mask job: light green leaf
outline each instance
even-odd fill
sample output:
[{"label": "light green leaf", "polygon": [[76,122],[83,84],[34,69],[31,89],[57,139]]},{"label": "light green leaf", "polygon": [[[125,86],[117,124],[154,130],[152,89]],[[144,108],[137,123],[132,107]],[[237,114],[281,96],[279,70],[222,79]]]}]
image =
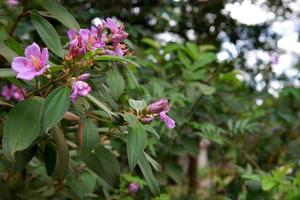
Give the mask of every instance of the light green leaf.
[{"label": "light green leaf", "polygon": [[17,104],[9,113],[7,119],[4,124],[3,133],[3,138],[2,142],[4,151],[7,155],[13,158],[16,151],[21,151],[29,147],[34,140],[38,137],[41,131],[40,116],[41,108],[43,103],[43,99],[39,98],[33,98],[31,99],[27,99]]},{"label": "light green leaf", "polygon": [[3,68],[1,69],[0,70],[0,78],[15,77],[16,77],[16,75],[14,71],[12,69],[8,68]]},{"label": "light green leaf", "polygon": [[51,13],[54,18],[55,18],[67,27],[67,28],[74,29],[77,31],[79,31],[80,27],[78,23],[73,16],[69,13],[67,9],[56,2],[57,1],[51,0],[44,0],[40,2],[42,2],[42,6],[50,13]]},{"label": "light green leaf", "polygon": [[137,123],[132,127],[130,127],[128,131],[127,142],[127,153],[129,165],[132,170],[135,167],[144,151],[145,148],[147,143],[147,135],[145,130],[142,124],[141,123]]},{"label": "light green leaf", "polygon": [[140,66],[135,62],[124,57],[109,55],[104,55],[96,57],[95,58],[94,60],[99,61],[113,61],[124,62],[129,63],[135,66],[140,68]]},{"label": "light green leaf", "polygon": [[143,100],[137,100],[129,99],[128,104],[129,102],[130,107],[131,107],[136,110],[139,111],[143,110],[147,105],[145,101]]},{"label": "light green leaf", "polygon": [[141,170],[144,176],[148,186],[149,186],[150,190],[154,195],[159,196],[160,192],[160,189],[158,183],[155,178],[152,171],[151,167],[145,155],[143,154],[142,153],[138,162],[139,167]]},{"label": "light green leaf", "polygon": [[52,91],[47,97],[43,106],[42,120],[43,130],[43,131],[47,132],[58,122],[62,119],[66,111],[69,109],[70,105],[70,99],[71,89],[67,87],[61,87]]},{"label": "light green leaf", "polygon": [[31,19],[33,24],[37,31],[39,35],[43,41],[51,51],[57,55],[62,58],[64,57],[64,51],[58,34],[53,26],[45,19],[39,15],[34,13],[31,13]]},{"label": "light green leaf", "polygon": [[19,55],[15,52],[5,44],[2,42],[0,42],[0,55],[1,55],[10,63],[11,63],[14,57],[18,56]]}]

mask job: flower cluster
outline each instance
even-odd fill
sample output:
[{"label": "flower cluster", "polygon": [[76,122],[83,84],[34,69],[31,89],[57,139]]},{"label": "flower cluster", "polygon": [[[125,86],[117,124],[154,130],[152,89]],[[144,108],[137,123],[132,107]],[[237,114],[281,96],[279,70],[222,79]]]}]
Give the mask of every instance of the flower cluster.
[{"label": "flower cluster", "polygon": [[151,104],[147,107],[147,115],[142,118],[141,119],[142,122],[146,124],[148,124],[152,122],[155,118],[155,116],[159,116],[160,120],[164,122],[166,124],[167,128],[172,129],[175,127],[175,121],[166,114],[170,109],[170,107],[166,98],[163,98],[158,101]]},{"label": "flower cluster", "polygon": [[[108,17],[106,20],[102,20],[97,26],[92,26],[91,29],[81,29],[78,33],[73,30],[68,30],[68,36],[70,40],[68,53],[65,56],[65,60],[68,61],[77,57],[84,55],[88,52],[95,52],[97,49],[97,55],[109,54],[110,55],[124,56],[127,51],[127,47],[124,43],[124,40],[128,37],[128,33],[125,32],[123,24],[118,23],[114,20]],[[43,74],[50,66],[48,63],[49,55],[47,47],[42,49],[35,43],[33,43],[25,49],[25,57],[19,56],[14,58],[11,65],[18,78],[29,81]],[[77,100],[77,96],[86,96],[91,91],[91,87],[84,81],[88,78],[89,74],[84,74],[76,78],[70,78],[69,81],[72,86],[72,93],[70,97],[73,102]]]},{"label": "flower cluster", "polygon": [[7,101],[13,99],[17,100],[15,101],[20,101],[24,100],[24,95],[26,94],[26,90],[22,88],[23,89],[18,88],[16,85],[12,84],[13,85],[7,85],[3,86],[2,91],[1,89],[1,94]]},{"label": "flower cluster", "polygon": [[68,36],[70,41],[69,52],[66,56],[67,61],[68,60],[78,56],[84,55],[86,52],[98,50],[100,54],[105,54],[121,56],[125,55],[127,51],[127,46],[123,42],[128,36],[128,32],[125,32],[123,24],[119,24],[114,20],[110,18],[105,19],[107,20],[103,20],[96,26],[92,26],[91,29],[80,29],[78,33],[74,30],[68,30]]}]

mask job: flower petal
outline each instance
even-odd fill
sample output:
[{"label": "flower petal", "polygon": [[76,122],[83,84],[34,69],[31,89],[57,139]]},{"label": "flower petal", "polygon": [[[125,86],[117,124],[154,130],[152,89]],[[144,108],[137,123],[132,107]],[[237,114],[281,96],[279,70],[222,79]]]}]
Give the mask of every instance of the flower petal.
[{"label": "flower petal", "polygon": [[19,78],[30,81],[31,80],[35,77],[35,72],[33,71],[29,72],[21,72],[17,74],[17,78]]},{"label": "flower petal", "polygon": [[25,49],[25,54],[26,58],[29,58],[30,60],[31,56],[38,58],[40,57],[41,51],[39,46],[34,42],[35,43],[33,43]]},{"label": "flower petal", "polygon": [[15,57],[13,60],[11,65],[13,70],[16,72],[23,72],[32,71],[33,69],[33,67],[28,59],[24,57]]},{"label": "flower petal", "polygon": [[47,64],[49,57],[48,49],[47,48],[43,48],[40,59],[41,59],[41,65],[43,66]]}]

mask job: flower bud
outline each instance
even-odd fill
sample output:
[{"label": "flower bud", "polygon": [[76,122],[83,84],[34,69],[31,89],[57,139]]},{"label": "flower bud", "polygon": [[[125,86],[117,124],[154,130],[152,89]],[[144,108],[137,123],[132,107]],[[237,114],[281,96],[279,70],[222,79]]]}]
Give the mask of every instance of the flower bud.
[{"label": "flower bud", "polygon": [[155,114],[160,114],[158,113],[165,111],[163,112],[167,112],[169,109],[168,100],[165,98],[164,98],[160,99],[160,100],[149,105],[147,109],[148,111],[148,113]]},{"label": "flower bud", "polygon": [[136,193],[139,189],[139,184],[134,182],[133,182],[131,183],[130,183],[128,187],[128,191],[131,193]]},{"label": "flower bud", "polygon": [[151,116],[147,116],[142,118],[141,117],[140,121],[145,124],[149,124],[155,119]]}]

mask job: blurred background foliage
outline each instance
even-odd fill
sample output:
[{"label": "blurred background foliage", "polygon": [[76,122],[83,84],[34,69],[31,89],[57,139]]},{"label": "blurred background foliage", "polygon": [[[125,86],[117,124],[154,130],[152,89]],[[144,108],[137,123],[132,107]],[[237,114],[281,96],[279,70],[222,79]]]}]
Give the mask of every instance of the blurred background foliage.
[{"label": "blurred background foliage", "polygon": [[[297,49],[299,23],[293,23],[299,19],[300,11],[300,2],[291,0],[235,0],[116,0],[107,1],[91,0],[63,0],[59,1],[76,17],[82,27],[87,27],[98,18],[115,17],[126,24],[133,55],[142,68],[129,75],[126,70],[121,70],[127,82],[126,90],[128,96],[134,98],[157,99],[163,96],[168,98],[172,106],[170,113],[177,123],[176,129],[170,131],[159,123],[154,126],[160,137],[159,141],[155,136],[148,140],[147,151],[160,165],[155,173],[161,187],[162,195],[157,200],[178,199],[300,199],[300,175],[299,171],[300,131],[299,108],[300,110],[299,67],[298,60],[300,49]],[[144,182],[139,176],[139,171],[131,172],[125,167],[119,190],[103,190],[108,187],[101,179],[95,177],[89,171],[81,170],[68,178],[65,185],[46,176],[38,160],[32,160],[28,171],[30,179],[25,179],[25,174],[16,175],[9,183],[10,192],[3,182],[0,186],[2,199],[10,199],[13,191],[22,199],[153,199]],[[39,39],[26,15],[18,24],[13,36],[26,44]],[[3,5],[0,16],[10,16],[12,25],[19,12],[18,8],[8,8]],[[256,5],[268,15],[263,21],[243,21],[244,18],[254,18],[261,10],[252,10],[250,5]],[[142,188],[135,194],[128,194],[127,187],[130,182],[138,182]],[[66,29],[59,22],[50,20],[62,37],[66,42]],[[117,139],[112,139],[110,143],[120,156],[125,151]],[[235,5],[241,13],[246,1],[249,10],[237,17],[233,9]],[[296,39],[283,44],[282,39],[289,34],[297,35]],[[4,182],[7,175],[4,169],[0,177]],[[122,164],[126,166],[126,158],[118,157]],[[5,160],[1,160],[0,168],[5,169]],[[29,6],[35,6],[36,1],[32,1]],[[5,61],[1,60],[2,65],[6,65]],[[288,32],[291,28],[295,32]]]}]

